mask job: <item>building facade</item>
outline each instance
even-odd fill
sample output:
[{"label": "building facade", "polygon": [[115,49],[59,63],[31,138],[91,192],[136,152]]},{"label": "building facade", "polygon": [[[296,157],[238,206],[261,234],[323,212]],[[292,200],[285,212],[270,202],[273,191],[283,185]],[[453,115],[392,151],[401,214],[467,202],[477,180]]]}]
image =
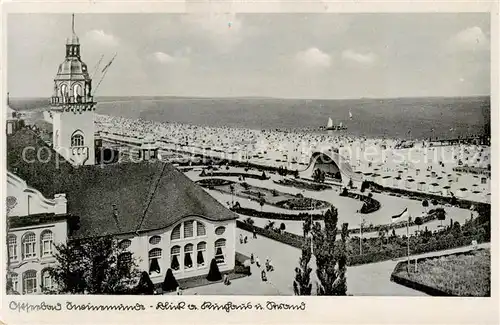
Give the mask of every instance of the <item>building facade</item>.
[{"label": "building facade", "polygon": [[29,187],[22,179],[9,172],[7,176],[7,202],[8,234],[7,238],[9,271],[8,276],[11,282],[11,288],[12,292],[23,294],[35,294],[42,293],[44,289],[53,289],[54,284],[48,273],[48,269],[55,265],[54,250],[55,244],[64,244],[68,239],[66,213],[66,200],[64,194],[58,194],[52,199],[46,198],[37,190]]}]

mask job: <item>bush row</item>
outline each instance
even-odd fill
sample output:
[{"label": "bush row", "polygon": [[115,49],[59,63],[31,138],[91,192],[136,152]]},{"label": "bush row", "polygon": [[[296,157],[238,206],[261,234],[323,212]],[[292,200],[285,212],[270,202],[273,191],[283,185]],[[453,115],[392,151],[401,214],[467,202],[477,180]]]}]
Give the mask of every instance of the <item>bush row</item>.
[{"label": "bush row", "polygon": [[343,191],[340,195],[340,196],[344,196],[352,198],[357,200],[361,200],[364,203],[360,211],[360,213],[365,214],[367,214],[375,212],[379,210],[381,206],[380,202],[377,200],[371,197],[359,194],[353,193],[347,191]]},{"label": "bush row", "polygon": [[266,180],[270,179],[270,177],[265,175],[265,174],[260,175],[248,173],[228,172],[208,172],[201,171],[203,172],[198,175],[201,177],[209,177],[213,176],[228,177],[240,177],[257,179],[262,180]]},{"label": "bush row", "polygon": [[255,233],[274,240],[297,248],[301,248],[303,244],[303,237],[291,233],[285,232],[279,233],[275,231],[262,228],[237,220],[236,224],[238,228],[251,232],[255,231]]}]

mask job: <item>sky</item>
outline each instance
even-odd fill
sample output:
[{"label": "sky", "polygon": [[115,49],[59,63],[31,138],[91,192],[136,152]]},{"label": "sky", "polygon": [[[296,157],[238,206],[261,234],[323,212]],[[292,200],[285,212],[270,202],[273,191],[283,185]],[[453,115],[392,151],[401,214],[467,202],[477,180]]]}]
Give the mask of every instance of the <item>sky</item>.
[{"label": "sky", "polygon": [[[116,58],[96,91],[95,96],[189,96],[212,97],[251,96],[291,98],[335,98],[449,96],[490,95],[490,16],[485,13],[465,13],[445,14],[441,13],[331,14],[164,14],[75,14],[75,30],[80,39],[82,59],[94,77],[94,90],[102,76],[101,69],[117,53]],[[7,24],[7,68],[8,90],[12,97],[50,97],[57,68],[64,60],[66,38],[71,36],[71,14],[9,14]],[[95,67],[103,54],[104,58],[99,68]]]}]

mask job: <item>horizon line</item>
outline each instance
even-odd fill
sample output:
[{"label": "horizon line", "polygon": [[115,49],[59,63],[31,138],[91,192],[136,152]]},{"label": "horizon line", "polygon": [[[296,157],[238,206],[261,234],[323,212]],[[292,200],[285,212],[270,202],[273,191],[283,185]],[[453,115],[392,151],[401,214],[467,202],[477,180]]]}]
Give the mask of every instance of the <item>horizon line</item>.
[{"label": "horizon line", "polygon": [[[215,99],[239,99],[237,98],[246,99],[274,99],[297,100],[362,100],[366,99],[377,100],[400,99],[427,98],[462,98],[485,97],[491,97],[491,94],[476,94],[474,95],[441,95],[419,96],[407,96],[385,97],[357,97],[345,98],[305,97],[285,97],[263,96],[257,96],[259,95],[251,96],[240,95],[234,96],[211,96],[165,95],[107,95],[93,96],[96,98],[110,98],[114,97],[133,98],[148,98],[157,97],[170,98]],[[17,96],[15,97],[9,96],[9,100],[46,99],[50,100],[50,97],[21,97]]]}]

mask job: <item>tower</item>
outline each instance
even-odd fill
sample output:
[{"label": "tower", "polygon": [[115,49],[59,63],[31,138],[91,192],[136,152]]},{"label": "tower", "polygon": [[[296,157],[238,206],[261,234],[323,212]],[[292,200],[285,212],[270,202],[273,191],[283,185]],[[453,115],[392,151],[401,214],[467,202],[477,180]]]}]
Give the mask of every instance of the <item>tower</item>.
[{"label": "tower", "polygon": [[53,118],[53,147],[57,151],[67,160],[76,165],[93,165],[95,161],[94,126],[94,112],[96,104],[91,93],[92,85],[92,81],[89,75],[86,64],[81,61],[79,39],[75,33],[74,24],[74,15],[72,15],[72,37],[67,39],[65,59],[60,65],[56,76],[54,80],[54,90],[51,99],[51,110]]}]

